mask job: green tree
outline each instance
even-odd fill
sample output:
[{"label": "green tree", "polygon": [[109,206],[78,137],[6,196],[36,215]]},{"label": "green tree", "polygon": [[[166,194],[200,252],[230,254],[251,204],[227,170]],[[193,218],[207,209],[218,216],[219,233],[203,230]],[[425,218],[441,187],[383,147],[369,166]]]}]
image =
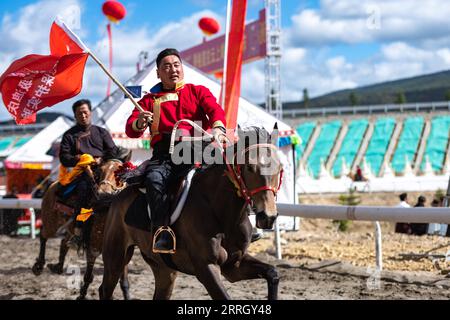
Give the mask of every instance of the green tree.
[{"label": "green tree", "polygon": [[[356,192],[355,188],[350,188],[348,193],[339,196],[339,204],[347,206],[356,206],[361,203],[361,201],[360,196],[359,196],[355,194]],[[343,232],[347,231],[351,223],[351,220],[333,220],[333,223],[338,224],[338,230]]]},{"label": "green tree", "polygon": [[446,195],[442,189],[437,189],[434,195],[434,200],[437,200],[441,206],[444,203],[442,203]]},{"label": "green tree", "polygon": [[396,98],[395,103],[398,104],[403,104],[407,102],[407,100],[405,94],[402,92],[398,92],[396,96]]},{"label": "green tree", "polygon": [[304,108],[308,108],[309,104],[309,97],[308,90],[309,89],[305,88],[303,90],[303,104]]},{"label": "green tree", "polygon": [[450,90],[447,90],[445,94],[445,101],[450,101]]},{"label": "green tree", "polygon": [[358,102],[358,98],[355,93],[356,92],[351,92],[349,96],[349,98],[351,106],[353,106],[358,105],[359,101]]}]

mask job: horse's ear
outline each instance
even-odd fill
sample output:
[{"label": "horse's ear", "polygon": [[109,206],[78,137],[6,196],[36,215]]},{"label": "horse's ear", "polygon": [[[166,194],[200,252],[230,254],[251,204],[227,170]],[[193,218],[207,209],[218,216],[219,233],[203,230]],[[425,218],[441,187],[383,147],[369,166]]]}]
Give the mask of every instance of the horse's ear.
[{"label": "horse's ear", "polygon": [[244,136],[244,132],[239,124],[238,123],[237,131],[238,137],[240,137]]},{"label": "horse's ear", "polygon": [[270,142],[276,145],[277,144],[278,136],[279,136],[278,123],[276,122],[274,126],[273,130],[270,137]]}]

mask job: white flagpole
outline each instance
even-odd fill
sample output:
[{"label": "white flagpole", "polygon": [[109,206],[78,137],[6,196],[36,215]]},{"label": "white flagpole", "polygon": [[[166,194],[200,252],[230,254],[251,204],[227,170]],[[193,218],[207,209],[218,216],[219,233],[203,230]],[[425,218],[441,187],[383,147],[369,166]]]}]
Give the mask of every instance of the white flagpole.
[{"label": "white flagpole", "polygon": [[109,77],[123,92],[131,101],[134,105],[140,112],[144,112],[143,108],[139,105],[124,86],[117,80],[101,62],[90,50],[89,54],[93,59]]},{"label": "white flagpole", "polygon": [[228,53],[229,36],[231,19],[231,1],[233,0],[228,0],[227,5],[227,11],[226,24],[225,37],[224,58],[223,76],[222,87],[222,100],[221,102],[222,108],[226,109],[225,108],[226,84],[227,71]]}]

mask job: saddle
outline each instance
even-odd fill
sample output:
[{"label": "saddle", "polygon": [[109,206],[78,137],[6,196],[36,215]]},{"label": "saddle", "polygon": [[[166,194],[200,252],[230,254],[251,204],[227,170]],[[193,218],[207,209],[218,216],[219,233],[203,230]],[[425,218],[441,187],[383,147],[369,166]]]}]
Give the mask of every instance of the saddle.
[{"label": "saddle", "polygon": [[[148,232],[152,232],[151,223],[151,216],[150,209],[146,200],[145,189],[142,182],[140,183],[135,183],[132,187],[138,189],[138,195],[128,209],[125,218],[125,223],[132,227],[134,227]],[[191,184],[192,179],[197,169],[193,168],[186,176],[181,177],[169,187],[170,216],[169,226],[174,224],[179,217],[186,201]]]},{"label": "saddle", "polygon": [[74,180],[73,182],[65,186],[64,186],[59,183],[57,184],[57,188],[55,192],[56,198],[54,205],[54,209],[66,215],[73,215],[74,211],[74,204],[71,203],[70,199],[73,194],[77,184],[78,180]]}]

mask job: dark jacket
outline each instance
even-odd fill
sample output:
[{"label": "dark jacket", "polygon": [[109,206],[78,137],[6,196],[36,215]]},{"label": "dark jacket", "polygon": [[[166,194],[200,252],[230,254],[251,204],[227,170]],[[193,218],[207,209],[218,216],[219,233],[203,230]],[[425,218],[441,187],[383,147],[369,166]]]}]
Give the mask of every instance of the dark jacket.
[{"label": "dark jacket", "polygon": [[[411,228],[411,234],[416,235],[423,235],[427,234],[428,228],[428,224],[426,223],[412,223],[410,224]],[[425,207],[424,203],[423,202],[419,202],[413,207]]]},{"label": "dark jacket", "polygon": [[76,125],[64,133],[60,147],[59,156],[61,164],[67,167],[74,167],[78,162],[80,155],[86,153],[91,155],[94,157],[99,157],[103,158],[108,156],[117,152],[117,148],[110,134],[106,129],[93,125],[86,128]]}]

